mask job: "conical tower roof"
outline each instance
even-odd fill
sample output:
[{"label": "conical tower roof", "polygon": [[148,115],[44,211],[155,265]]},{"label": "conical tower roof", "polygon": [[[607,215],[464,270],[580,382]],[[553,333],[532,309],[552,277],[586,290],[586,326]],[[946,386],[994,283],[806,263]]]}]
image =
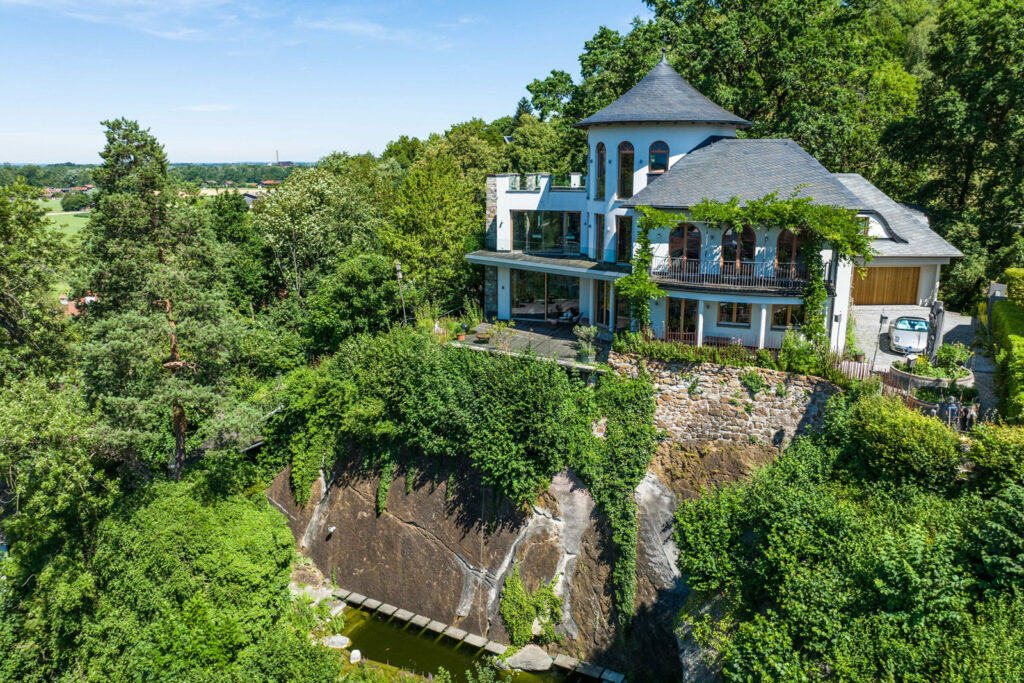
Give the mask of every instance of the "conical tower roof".
[{"label": "conical tower roof", "polygon": [[574,125],[578,128],[607,124],[658,123],[713,123],[747,127],[752,124],[722,108],[703,95],[675,71],[668,63],[663,53],[661,60],[648,74],[626,93],[609,105],[593,115]]}]

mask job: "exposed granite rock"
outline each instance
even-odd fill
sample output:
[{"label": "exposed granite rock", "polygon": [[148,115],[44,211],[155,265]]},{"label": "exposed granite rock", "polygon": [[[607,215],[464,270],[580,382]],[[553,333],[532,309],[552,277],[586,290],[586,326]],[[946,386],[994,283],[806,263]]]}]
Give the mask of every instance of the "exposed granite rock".
[{"label": "exposed granite rock", "polygon": [[529,644],[516,651],[513,655],[505,660],[508,665],[514,669],[519,669],[525,671],[546,671],[551,668],[553,661],[553,657],[536,645]]}]

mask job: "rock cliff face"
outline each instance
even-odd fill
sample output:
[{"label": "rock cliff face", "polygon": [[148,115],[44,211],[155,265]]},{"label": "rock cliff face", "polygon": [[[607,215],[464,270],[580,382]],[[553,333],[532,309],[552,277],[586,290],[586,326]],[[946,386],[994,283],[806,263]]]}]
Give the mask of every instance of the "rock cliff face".
[{"label": "rock cliff face", "polygon": [[[640,528],[638,555],[637,616],[625,638],[613,624],[611,574],[613,559],[607,526],[582,482],[570,470],[559,473],[531,510],[518,510],[506,502],[499,503],[467,473],[449,478],[449,473],[427,467],[411,473],[399,467],[387,499],[387,509],[378,517],[374,509],[378,478],[341,465],[313,485],[308,505],[298,506],[290,489],[287,469],[276,478],[266,495],[285,514],[297,542],[323,574],[342,587],[503,642],[509,642],[497,610],[505,576],[517,562],[528,590],[554,578],[556,592],[563,597],[562,645],[549,648],[653,680],[678,680],[681,674],[673,625],[688,593],[676,567],[677,550],[671,536],[671,516],[682,498],[694,496],[703,486],[742,476],[774,455],[774,450],[762,446],[690,449],[665,444],[637,490]],[[407,491],[404,476],[412,473],[412,487]]]},{"label": "rock cliff face", "polygon": [[[267,492],[270,501],[286,515],[296,540],[322,573],[342,587],[504,643],[509,641],[497,610],[504,578],[517,562],[528,590],[554,579],[556,593],[563,597],[562,644],[548,648],[635,675],[637,680],[704,680],[713,675],[692,640],[678,641],[673,628],[689,594],[676,566],[678,551],[672,538],[672,515],[680,502],[727,482],[746,477],[779,453],[769,440],[690,438],[690,432],[669,428],[672,413],[684,409],[698,415],[709,430],[733,431],[733,424],[753,418],[747,411],[718,418],[706,412],[724,402],[690,402],[689,380],[672,379],[672,368],[655,368],[660,391],[657,420],[674,438],[662,444],[636,494],[639,518],[636,612],[631,629],[622,634],[613,622],[611,571],[614,558],[607,525],[581,481],[570,471],[560,472],[530,510],[519,509],[497,498],[479,483],[468,466],[441,471],[436,464],[417,463],[417,470],[399,467],[387,497],[386,509],[378,517],[375,506],[378,478],[341,462],[314,484],[307,505],[298,506],[289,486],[289,469],[280,473]],[[794,393],[776,397],[786,408],[755,416],[766,434],[784,430],[787,440],[798,427],[815,421],[828,388],[800,378],[770,378],[788,384]],[[734,394],[736,378],[700,369],[703,385],[722,388],[722,396]],[[797,408],[810,408],[802,417],[794,414]],[[714,428],[715,419],[728,425]]]}]

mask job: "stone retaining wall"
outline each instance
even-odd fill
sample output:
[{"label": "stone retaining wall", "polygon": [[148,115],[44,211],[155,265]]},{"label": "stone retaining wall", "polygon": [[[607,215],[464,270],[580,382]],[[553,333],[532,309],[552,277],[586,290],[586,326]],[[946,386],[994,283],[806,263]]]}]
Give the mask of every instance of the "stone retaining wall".
[{"label": "stone retaining wall", "polygon": [[[739,368],[707,363],[685,364],[646,360],[647,369],[652,374],[657,394],[656,426],[669,434],[674,441],[713,441],[722,440],[783,446],[809,426],[820,426],[826,401],[839,390],[828,381],[818,378],[759,368]],[[638,356],[614,353],[609,356],[609,365],[618,372],[633,375],[637,372]],[[741,380],[741,375],[755,371],[767,384],[767,388],[755,395]]]}]

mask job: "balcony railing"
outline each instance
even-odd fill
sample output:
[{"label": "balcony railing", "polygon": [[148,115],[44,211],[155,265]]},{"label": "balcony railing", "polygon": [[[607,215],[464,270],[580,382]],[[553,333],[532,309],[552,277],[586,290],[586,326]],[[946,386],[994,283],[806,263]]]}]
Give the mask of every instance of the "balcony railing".
[{"label": "balcony railing", "polygon": [[[659,280],[720,288],[771,289],[801,290],[809,279],[807,267],[801,263],[783,265],[759,262],[725,263],[715,260],[689,260],[681,258],[655,257],[652,262],[651,276]],[[826,263],[826,274],[830,270]],[[826,280],[832,279],[826,276]]]},{"label": "balcony railing", "polygon": [[559,257],[564,256],[580,256],[581,250],[581,243],[577,240],[566,240],[558,244],[542,245],[533,245],[527,244],[523,252],[530,255]]},{"label": "balcony railing", "polygon": [[512,174],[508,176],[508,190],[513,191],[538,191],[542,189],[544,177],[549,179],[548,188],[552,190],[567,191],[586,191],[586,175],[579,173],[551,174],[547,173],[527,173],[525,174]]}]

